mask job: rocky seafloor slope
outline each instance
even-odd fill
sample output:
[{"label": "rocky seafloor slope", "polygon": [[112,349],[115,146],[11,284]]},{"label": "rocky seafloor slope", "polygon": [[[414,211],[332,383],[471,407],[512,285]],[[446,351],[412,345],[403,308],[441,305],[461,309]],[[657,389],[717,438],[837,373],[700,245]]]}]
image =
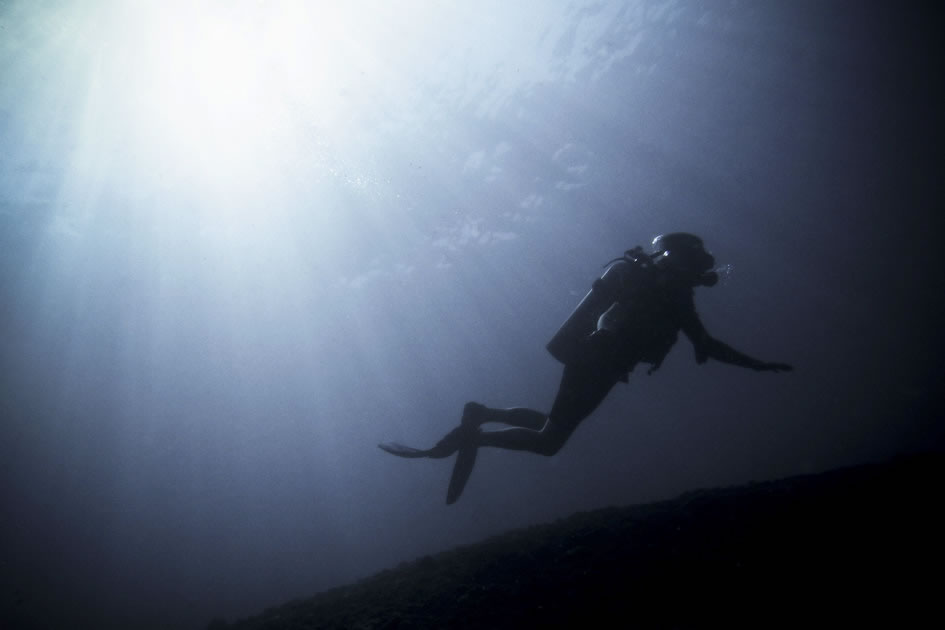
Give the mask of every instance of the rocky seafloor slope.
[{"label": "rocky seafloor slope", "polygon": [[904,456],[888,462],[737,487],[694,491],[665,502],[580,513],[549,524],[513,531],[478,543],[422,558],[354,583],[270,609],[260,615],[229,624],[215,619],[210,629],[397,628],[670,627],[738,626],[742,627],[883,625],[893,627],[939,626],[945,613],[943,594],[943,519],[940,503],[945,472],[945,453]]}]

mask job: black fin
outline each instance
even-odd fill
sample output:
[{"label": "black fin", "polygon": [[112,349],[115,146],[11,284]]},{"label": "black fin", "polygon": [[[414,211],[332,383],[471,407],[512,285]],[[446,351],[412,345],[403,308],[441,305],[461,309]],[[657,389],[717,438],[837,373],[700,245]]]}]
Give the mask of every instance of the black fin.
[{"label": "black fin", "polygon": [[456,502],[462,493],[473,469],[478,451],[478,447],[474,444],[464,446],[459,449],[450,481],[447,494],[446,503],[450,505]]},{"label": "black fin", "polygon": [[430,453],[429,450],[415,448],[392,442],[378,444],[378,447],[387,452],[398,457],[409,458],[416,458],[429,457]]}]

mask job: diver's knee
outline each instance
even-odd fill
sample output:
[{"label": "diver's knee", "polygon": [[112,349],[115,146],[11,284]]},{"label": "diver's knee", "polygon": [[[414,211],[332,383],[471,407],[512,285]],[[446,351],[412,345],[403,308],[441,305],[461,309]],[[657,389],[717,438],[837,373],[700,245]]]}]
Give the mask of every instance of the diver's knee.
[{"label": "diver's knee", "polygon": [[549,422],[547,423],[542,432],[542,439],[539,454],[550,457],[556,455],[562,448],[568,439],[569,433],[559,429]]}]

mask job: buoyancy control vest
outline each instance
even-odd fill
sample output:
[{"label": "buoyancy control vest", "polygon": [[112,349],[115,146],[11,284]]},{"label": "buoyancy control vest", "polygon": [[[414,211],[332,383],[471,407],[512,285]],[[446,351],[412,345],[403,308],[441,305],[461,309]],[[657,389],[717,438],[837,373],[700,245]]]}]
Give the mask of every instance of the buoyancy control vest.
[{"label": "buoyancy control vest", "polygon": [[[604,273],[593,283],[592,287],[565,321],[546,346],[554,358],[567,365],[580,361],[588,337],[599,330],[607,330],[619,334],[627,324],[627,319],[633,315],[634,306],[653,299],[659,283],[660,271],[653,262],[653,258],[640,247],[625,251],[624,255],[607,263]],[[672,340],[675,341],[675,326]]]}]

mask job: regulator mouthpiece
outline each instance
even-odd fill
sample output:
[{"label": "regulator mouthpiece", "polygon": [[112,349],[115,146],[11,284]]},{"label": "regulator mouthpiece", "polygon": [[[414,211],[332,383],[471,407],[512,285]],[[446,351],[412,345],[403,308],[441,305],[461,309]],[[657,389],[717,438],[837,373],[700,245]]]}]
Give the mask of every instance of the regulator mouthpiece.
[{"label": "regulator mouthpiece", "polygon": [[[731,264],[723,264],[714,267],[705,273],[703,279],[704,281],[702,285],[710,287],[715,285],[720,281],[724,284],[729,280],[734,270],[734,266]],[[706,277],[711,275],[711,278]]]},{"label": "regulator mouthpiece", "polygon": [[699,283],[703,286],[708,287],[712,287],[716,285],[719,280],[719,275],[714,271],[709,271],[702,274],[699,278]]}]

